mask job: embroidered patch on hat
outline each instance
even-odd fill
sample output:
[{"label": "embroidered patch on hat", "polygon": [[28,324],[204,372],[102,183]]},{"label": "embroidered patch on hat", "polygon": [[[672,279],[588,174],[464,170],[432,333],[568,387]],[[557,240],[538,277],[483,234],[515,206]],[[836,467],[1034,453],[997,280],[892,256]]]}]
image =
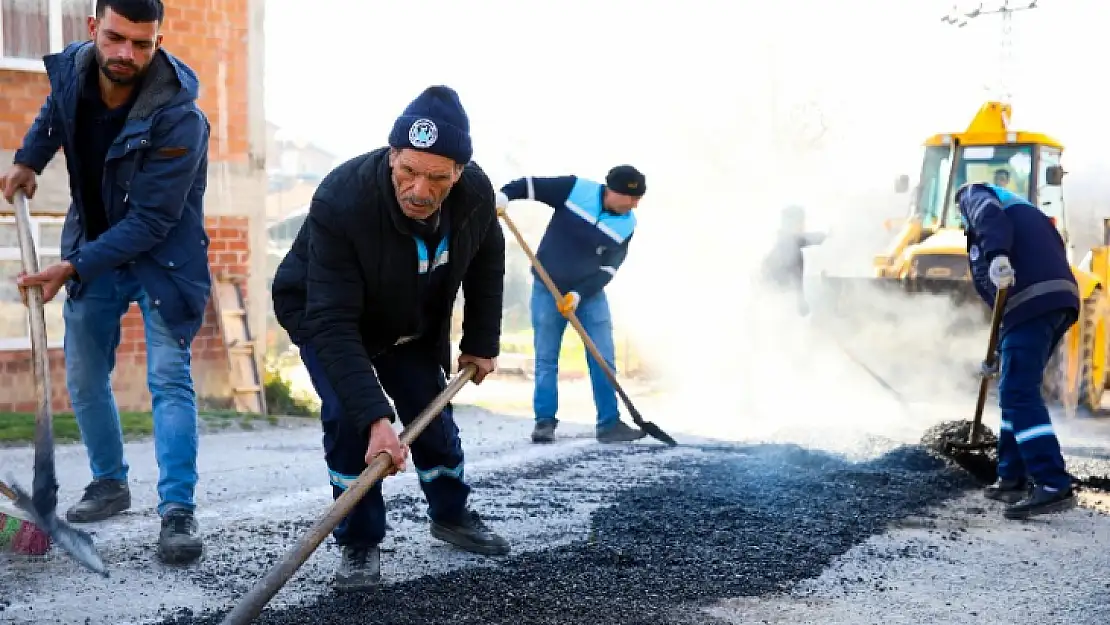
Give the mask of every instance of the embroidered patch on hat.
[{"label": "embroidered patch on hat", "polygon": [[630,189],[637,189],[639,185],[638,186],[638,182],[632,181],[627,183],[627,187]]},{"label": "embroidered patch on hat", "polygon": [[409,140],[412,145],[417,148],[427,148],[432,146],[436,141],[438,137],[438,130],[435,124],[431,120],[425,119],[419,119],[411,125],[408,135]]},{"label": "embroidered patch on hat", "polygon": [[980,251],[977,245],[972,245],[969,251],[969,257],[972,262],[976,262],[980,256]]}]

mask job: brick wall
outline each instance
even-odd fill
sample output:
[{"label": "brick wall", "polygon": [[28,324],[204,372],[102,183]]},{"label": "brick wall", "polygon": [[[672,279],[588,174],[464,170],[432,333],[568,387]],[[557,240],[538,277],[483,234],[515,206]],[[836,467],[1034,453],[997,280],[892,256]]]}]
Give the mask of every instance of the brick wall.
[{"label": "brick wall", "polygon": [[[176,0],[166,5],[166,20],[163,31],[165,49],[180,58],[196,72],[201,82],[200,105],[207,115],[212,126],[210,154],[214,160],[222,161],[245,162],[249,153],[247,36],[248,26],[248,0]],[[13,150],[18,148],[27,129],[37,114],[48,92],[48,83],[45,73],[0,70],[0,149]]]},{"label": "brick wall", "polygon": [[[150,395],[146,383],[146,352],[142,318],[137,306],[133,304],[122,320],[121,340],[117,353],[117,364],[112,381],[120,410],[144,411],[150,408]],[[204,324],[192,346],[194,382],[202,407],[225,407],[229,396],[227,360],[213,301],[209,303]],[[244,217],[214,217],[207,220],[207,227],[211,240],[209,259],[213,274],[222,274],[231,277],[245,277],[248,272],[250,254],[247,243],[248,220]],[[35,408],[34,384],[31,352],[17,350],[0,350],[0,412],[33,412]],[[61,349],[53,349],[50,354],[53,411],[58,412],[70,411]],[[244,298],[249,296],[244,285]]]},{"label": "brick wall", "polygon": [[[249,164],[251,122],[248,105],[252,96],[249,81],[250,0],[177,0],[167,4],[163,46],[197,72],[201,83],[200,104],[211,122],[209,189],[206,199],[207,225],[212,242],[209,252],[213,272],[245,277],[251,274],[250,241],[259,239],[263,223],[242,215],[263,215],[264,184]],[[0,167],[6,167],[49,91],[44,72],[0,71]],[[150,398],[146,385],[146,364],[141,316],[134,304],[122,321],[122,336],[113,383],[121,410],[149,410]],[[194,373],[198,395],[218,404],[228,395],[228,371],[215,313],[211,304],[204,325],[193,345]],[[34,399],[30,351],[0,351],[0,411],[34,411]],[[70,200],[63,153],[58,154],[40,179],[40,189],[31,207],[39,214],[65,214]],[[51,350],[54,410],[69,411],[61,350]],[[258,334],[261,329],[256,323],[252,329]],[[252,275],[255,286],[260,278]]]}]

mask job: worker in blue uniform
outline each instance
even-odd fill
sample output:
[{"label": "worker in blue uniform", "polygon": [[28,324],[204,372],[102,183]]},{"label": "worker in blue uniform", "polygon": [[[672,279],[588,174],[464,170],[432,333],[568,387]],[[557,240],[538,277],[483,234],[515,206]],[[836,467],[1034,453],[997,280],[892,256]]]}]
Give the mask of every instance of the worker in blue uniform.
[{"label": "worker in blue uniform", "polygon": [[[498,193],[498,207],[504,207],[511,200],[534,200],[548,205],[554,210],[536,255],[560,292],[562,299],[557,301],[536,274],[530,304],[534,334],[535,364],[534,410],[536,422],[532,437],[534,443],[553,443],[558,419],[558,360],[569,313],[573,311],[611,369],[615,371],[615,348],[610,310],[604,290],[624,261],[636,226],[634,211],[646,191],[646,177],[631,165],[621,165],[610,169],[604,184],[573,175],[554,177],[527,177],[508,182]],[[621,422],[615,389],[599,365],[590,356],[588,366],[597,413],[596,438],[603,443],[631,442],[644,437],[647,433]]]},{"label": "worker in blue uniform", "polygon": [[999,445],[998,480],[984,491],[988,498],[1009,503],[1004,516],[1015,519],[1065,510],[1076,506],[1076,495],[1040,388],[1048,359],[1068,329],[1077,321],[1080,309],[1079,290],[1067,258],[1064,242],[1049,217],[1022,197],[994,184],[973,183],[962,186],[955,195],[967,239],[968,258],[976,290],[992,307],[998,289],[1007,289],[1000,332],[1000,362],[997,370],[985,372],[999,375],[998,391],[1001,414]]}]

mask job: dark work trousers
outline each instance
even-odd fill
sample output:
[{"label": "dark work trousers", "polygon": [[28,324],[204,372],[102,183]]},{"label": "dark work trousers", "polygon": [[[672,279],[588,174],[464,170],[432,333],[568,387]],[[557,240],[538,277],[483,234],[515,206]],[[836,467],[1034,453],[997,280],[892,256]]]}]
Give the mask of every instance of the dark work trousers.
[{"label": "dark work trousers", "polygon": [[1063,311],[1053,311],[1025,321],[1003,333],[1000,343],[1001,362],[998,389],[1002,414],[998,447],[999,456],[998,473],[1001,479],[1016,480],[1031,477],[1035,483],[1052,488],[1065,490],[1070,488],[1071,482],[1052,423],[1041,392],[1041,385],[1047,363],[1053,351],[1070,325],[1068,315]]},{"label": "dark work trousers", "polygon": [[[470,489],[463,477],[463,453],[459,432],[452,415],[452,407],[449,403],[438,418],[431,422],[411,446],[411,457],[429,506],[429,515],[433,520],[450,523],[457,522],[464,515]],[[447,386],[443,370],[434,351],[417,341],[395,347],[372,361],[383,389],[393,402],[397,416],[407,426]],[[365,458],[368,442],[347,419],[316,355],[310,346],[301,346],[299,352],[320,399],[324,449],[334,498],[338,498],[366,467]],[[340,546],[373,547],[385,537],[386,515],[380,482],[365,495],[332,534]]]}]

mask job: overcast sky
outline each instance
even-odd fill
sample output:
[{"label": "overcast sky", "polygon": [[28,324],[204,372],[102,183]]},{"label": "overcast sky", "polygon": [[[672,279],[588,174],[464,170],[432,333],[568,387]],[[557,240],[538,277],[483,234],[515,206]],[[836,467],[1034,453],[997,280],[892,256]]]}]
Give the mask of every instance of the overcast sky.
[{"label": "overcast sky", "polygon": [[[824,248],[851,250],[857,257],[841,259],[862,276],[889,235],[880,229],[881,215],[863,209],[868,202],[895,218],[906,211],[908,198],[891,194],[895,175],[919,171],[920,143],[933,133],[963,130],[998,81],[1000,19],[983,17],[960,29],[940,23],[952,0],[681,0],[470,0],[267,0],[267,115],[273,122],[348,157],[383,145],[394,118],[426,86],[442,82],[457,88],[471,118],[476,158],[497,186],[518,175],[577,174],[601,179],[610,166],[627,161],[646,171],[649,187],[629,264],[608,291],[623,326],[687,355],[704,339],[678,332],[659,334],[691,312],[735,311],[736,291],[777,225],[777,208],[797,201],[809,207],[812,225],[835,230]],[[1105,0],[1041,0],[1041,8],[1014,16],[1014,124],[1057,136],[1068,148],[1065,163],[1072,172],[1107,162],[1110,133],[1105,126]],[[806,102],[818,104],[828,128],[821,150],[808,149],[814,117]],[[857,241],[857,231],[876,230],[877,241]],[[521,213],[543,217],[546,209],[521,207]]]},{"label": "overcast sky", "polygon": [[[939,22],[952,2],[868,0],[782,0],[771,2],[529,0],[444,1],[434,0],[271,0],[267,1],[267,117],[290,130],[349,157],[382,144],[395,115],[425,86],[442,82],[457,88],[471,117],[478,161],[496,165],[508,157],[527,162],[532,169],[588,170],[595,173],[620,160],[668,163],[668,154],[702,145],[732,153],[765,148],[773,97],[772,78],[778,78],[777,108],[782,115],[805,100],[820,104],[842,163],[847,154],[893,168],[916,160],[919,141],[932,132],[963,129],[998,77],[1000,19],[986,16],[959,30]],[[1104,81],[1092,52],[1106,49],[1097,0],[1040,0],[1041,8],[1014,15],[1015,122],[1058,135],[1071,149],[1072,163],[1097,157],[1106,146],[1102,122],[1094,132],[1085,125],[1102,118]],[[1088,119],[1086,101],[1097,117]]]}]

